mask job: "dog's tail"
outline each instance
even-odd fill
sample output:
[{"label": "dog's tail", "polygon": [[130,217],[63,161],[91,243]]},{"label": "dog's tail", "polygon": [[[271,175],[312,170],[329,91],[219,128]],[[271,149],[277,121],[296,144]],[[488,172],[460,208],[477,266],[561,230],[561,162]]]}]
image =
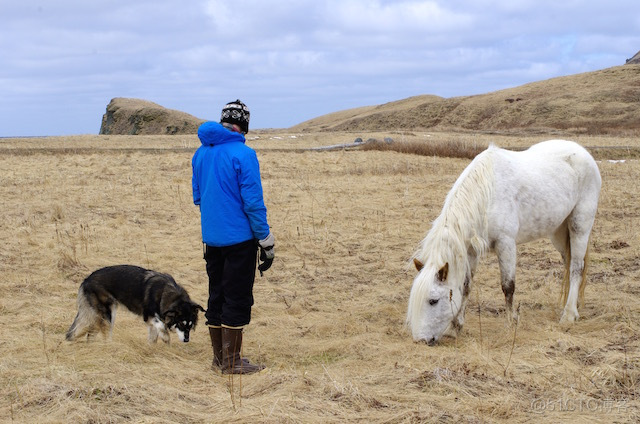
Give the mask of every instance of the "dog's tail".
[{"label": "dog's tail", "polygon": [[95,331],[94,328],[99,321],[99,317],[95,310],[91,305],[84,290],[84,287],[81,285],[78,292],[77,301],[78,311],[76,316],[66,334],[66,341],[74,341],[84,336],[93,331]]}]

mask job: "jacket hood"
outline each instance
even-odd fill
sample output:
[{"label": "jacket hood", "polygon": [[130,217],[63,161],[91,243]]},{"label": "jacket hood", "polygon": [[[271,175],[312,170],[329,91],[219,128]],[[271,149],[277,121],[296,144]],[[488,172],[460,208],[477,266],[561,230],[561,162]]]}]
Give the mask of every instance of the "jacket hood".
[{"label": "jacket hood", "polygon": [[227,129],[218,122],[208,121],[200,125],[198,129],[198,136],[203,146],[213,146],[226,143],[237,142],[245,143],[245,138],[242,134],[231,131]]}]

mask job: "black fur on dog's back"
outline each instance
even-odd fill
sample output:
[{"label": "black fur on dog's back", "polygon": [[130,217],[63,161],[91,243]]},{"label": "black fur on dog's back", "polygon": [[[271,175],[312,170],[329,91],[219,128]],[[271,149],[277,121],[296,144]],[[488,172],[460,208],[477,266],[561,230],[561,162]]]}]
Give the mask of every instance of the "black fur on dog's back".
[{"label": "black fur on dog's back", "polygon": [[[165,292],[172,293],[171,299],[182,296],[189,297],[185,290],[175,282],[172,276],[131,265],[119,265],[102,268],[95,271],[82,282],[81,287],[87,297],[97,297],[105,306],[115,300],[132,312],[143,317],[144,322],[151,316],[152,311],[162,310],[160,303]],[[164,307],[170,306],[165,304]]]},{"label": "black fur on dog's back", "polygon": [[118,265],[101,268],[95,271],[81,283],[78,293],[78,313],[66,335],[67,340],[74,340],[87,334],[92,335],[98,332],[105,332],[107,327],[112,327],[114,319],[112,312],[117,304],[121,304],[134,313],[141,316],[146,323],[155,317],[164,323],[167,329],[177,326],[185,333],[185,341],[189,340],[189,332],[197,324],[198,310],[205,311],[201,306],[191,300],[185,289],[176,283],[172,276],[132,265]]}]

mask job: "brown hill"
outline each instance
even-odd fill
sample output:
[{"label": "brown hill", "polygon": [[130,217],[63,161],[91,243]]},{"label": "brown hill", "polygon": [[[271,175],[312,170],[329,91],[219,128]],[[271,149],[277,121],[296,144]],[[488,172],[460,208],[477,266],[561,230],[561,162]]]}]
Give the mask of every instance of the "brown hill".
[{"label": "brown hill", "polygon": [[639,51],[631,58],[626,60],[626,64],[640,64],[640,51]]},{"label": "brown hill", "polygon": [[199,125],[205,121],[186,113],[166,108],[152,102],[138,99],[124,98],[114,98],[108,105],[102,119],[100,134],[140,135],[175,134],[195,134]]},{"label": "brown hill", "polygon": [[481,95],[445,98],[430,95],[418,96],[381,105],[346,110],[325,115],[296,125],[292,129],[300,131],[379,131],[402,130],[461,130],[495,132],[547,132],[557,130],[588,134],[623,134],[637,131],[640,127],[640,65],[628,64],[598,71],[550,79]]}]

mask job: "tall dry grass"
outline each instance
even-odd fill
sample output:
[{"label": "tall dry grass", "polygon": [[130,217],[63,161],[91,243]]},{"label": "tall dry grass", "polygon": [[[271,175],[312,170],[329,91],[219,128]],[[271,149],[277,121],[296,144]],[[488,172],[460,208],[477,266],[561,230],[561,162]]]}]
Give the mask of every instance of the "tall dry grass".
[{"label": "tall dry grass", "polygon": [[[171,273],[200,303],[206,303],[207,283],[200,241],[199,216],[190,199],[190,159],[198,141],[188,137],[82,137],[0,141],[3,211],[0,217],[3,245],[0,255],[0,420],[7,422],[188,422],[388,422],[632,422],[638,418],[640,279],[638,224],[638,162],[599,162],[604,184],[593,238],[592,263],[581,320],[571,327],[558,324],[562,308],[557,304],[563,265],[548,241],[541,241],[520,247],[515,298],[521,304],[518,327],[506,327],[496,259],[491,255],[482,260],[477,272],[462,336],[434,347],[413,343],[403,324],[413,273],[405,265],[439,211],[446,193],[469,160],[378,151],[304,152],[297,148],[342,143],[354,134],[298,134],[256,133],[248,143],[258,150],[270,222],[277,241],[274,267],[256,280],[253,318],[245,333],[245,355],[268,366],[267,373],[230,379],[210,372],[211,350],[205,326],[198,326],[189,344],[147,345],[144,322],[124,310],[118,312],[112,341],[68,344],[63,337],[74,316],[77,287],[88,273],[107,264],[131,263]],[[482,144],[523,147],[541,139],[430,134],[435,139],[471,138]],[[631,139],[583,138],[577,140],[590,146],[628,145]],[[424,133],[405,137],[425,138]]]},{"label": "tall dry grass", "polygon": [[[392,151],[401,153],[448,158],[455,158],[472,159],[489,146],[488,141],[500,147],[516,150],[522,150],[541,139],[540,136],[520,136],[516,137],[489,135],[481,136],[466,134],[458,134],[454,135],[439,133],[425,134],[421,137],[414,134],[409,135],[400,133],[399,141],[395,141],[390,136],[391,142],[381,141],[374,138],[361,146],[363,150]],[[584,140],[602,140],[604,145],[592,144],[585,146],[597,160],[613,160],[621,158],[632,159],[640,159],[640,147],[633,139],[613,138],[615,140],[628,140],[628,144],[609,145],[611,138],[597,137],[580,137]],[[563,134],[555,134],[545,139],[563,139],[576,140],[575,135]]]},{"label": "tall dry grass", "polygon": [[457,158],[472,159],[478,154],[488,147],[483,145],[463,139],[457,139],[455,140],[417,141],[393,142],[376,141],[368,143],[363,146],[363,150],[393,151],[408,154],[413,154],[425,156],[434,156],[446,158]]}]

